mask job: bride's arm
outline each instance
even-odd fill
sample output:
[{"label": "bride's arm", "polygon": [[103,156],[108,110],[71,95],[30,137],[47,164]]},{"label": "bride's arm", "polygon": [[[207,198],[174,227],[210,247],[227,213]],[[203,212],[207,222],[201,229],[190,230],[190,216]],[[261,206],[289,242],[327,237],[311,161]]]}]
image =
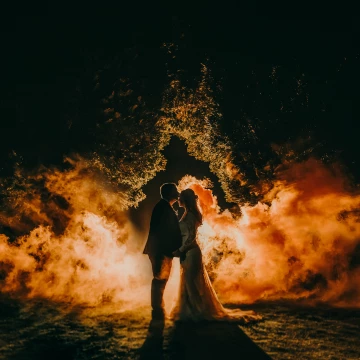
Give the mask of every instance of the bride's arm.
[{"label": "bride's arm", "polygon": [[192,246],[194,241],[195,241],[195,237],[193,233],[190,231],[189,226],[186,221],[183,221],[179,223],[180,227],[180,228],[182,236],[182,245],[179,249],[180,252],[185,252]]}]

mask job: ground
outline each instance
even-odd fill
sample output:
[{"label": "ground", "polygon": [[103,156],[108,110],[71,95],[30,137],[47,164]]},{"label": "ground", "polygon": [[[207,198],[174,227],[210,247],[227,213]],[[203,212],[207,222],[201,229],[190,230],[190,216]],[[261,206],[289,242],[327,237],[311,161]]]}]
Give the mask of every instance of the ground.
[{"label": "ground", "polygon": [[156,331],[149,332],[150,316],[150,309],[144,308],[122,311],[120,305],[109,305],[100,307],[78,306],[44,300],[16,300],[1,296],[0,301],[0,359],[12,360],[45,359],[77,359],[227,359],[360,359],[360,311],[352,309],[339,309],[320,307],[312,307],[275,303],[254,304],[250,306],[265,317],[261,322],[244,326],[222,323],[176,324],[169,320],[164,323],[163,339],[158,337]]}]

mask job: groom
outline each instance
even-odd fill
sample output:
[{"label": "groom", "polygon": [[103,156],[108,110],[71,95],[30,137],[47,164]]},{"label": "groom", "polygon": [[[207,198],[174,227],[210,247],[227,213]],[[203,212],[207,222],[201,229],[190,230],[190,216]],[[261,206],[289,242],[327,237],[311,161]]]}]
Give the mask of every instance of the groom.
[{"label": "groom", "polygon": [[143,253],[148,255],[152,266],[153,278],[151,288],[152,319],[164,320],[164,310],[163,295],[165,287],[169,277],[172,264],[173,252],[181,246],[182,240],[177,216],[171,206],[177,201],[179,195],[175,183],[164,183],[160,188],[161,200],[155,206],[152,213],[148,238]]}]

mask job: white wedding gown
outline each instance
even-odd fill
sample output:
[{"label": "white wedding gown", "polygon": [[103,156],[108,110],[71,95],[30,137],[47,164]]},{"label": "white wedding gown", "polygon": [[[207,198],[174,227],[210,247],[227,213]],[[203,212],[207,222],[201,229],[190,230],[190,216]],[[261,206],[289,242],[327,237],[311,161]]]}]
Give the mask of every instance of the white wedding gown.
[{"label": "white wedding gown", "polygon": [[181,263],[179,292],[176,304],[171,313],[171,318],[177,321],[203,321],[201,320],[234,321],[240,323],[248,323],[248,322],[261,319],[261,317],[252,311],[232,310],[224,308],[220,302],[214,290],[202,260],[202,254],[200,249],[196,242],[198,225],[194,213],[188,212],[179,223],[182,236],[182,244],[180,251],[186,251],[186,258]]}]

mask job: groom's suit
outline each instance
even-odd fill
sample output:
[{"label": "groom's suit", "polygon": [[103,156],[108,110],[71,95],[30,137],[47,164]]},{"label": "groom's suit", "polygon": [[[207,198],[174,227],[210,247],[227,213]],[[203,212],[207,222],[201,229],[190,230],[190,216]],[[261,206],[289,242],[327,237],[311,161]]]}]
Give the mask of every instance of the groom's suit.
[{"label": "groom's suit", "polygon": [[163,295],[165,287],[169,277],[172,264],[173,252],[181,247],[182,241],[178,219],[170,203],[162,198],[154,207],[151,217],[149,235],[143,253],[149,256],[152,266],[153,277],[151,291],[151,302],[153,313],[153,317],[164,317],[163,302]]}]

